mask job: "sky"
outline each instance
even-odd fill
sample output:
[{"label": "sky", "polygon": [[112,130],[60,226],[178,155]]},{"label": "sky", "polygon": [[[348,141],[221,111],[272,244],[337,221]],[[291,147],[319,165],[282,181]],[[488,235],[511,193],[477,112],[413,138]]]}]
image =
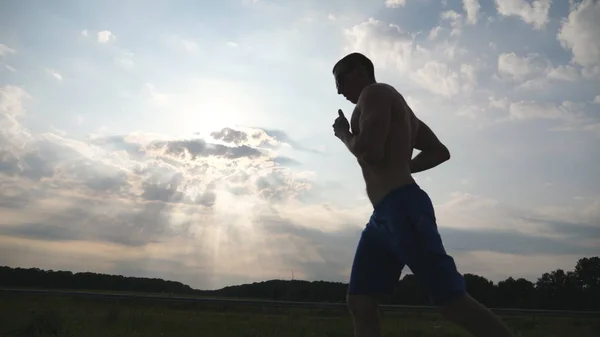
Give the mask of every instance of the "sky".
[{"label": "sky", "polygon": [[347,53],[361,51],[374,62],[377,80],[397,87],[419,118],[429,125],[452,153],[449,162],[413,176],[433,200],[441,236],[462,273],[475,273],[496,282],[512,276],[535,280],[545,272],[560,268],[571,271],[580,257],[600,256],[600,151],[600,20],[600,1],[502,0],[360,0],[86,1],[1,1],[0,6],[0,265],[165,278],[203,289],[274,279],[297,279],[347,282],[357,240],[371,213],[358,163],[331,131],[339,108],[350,116],[353,106],[336,92],[332,66]]}]

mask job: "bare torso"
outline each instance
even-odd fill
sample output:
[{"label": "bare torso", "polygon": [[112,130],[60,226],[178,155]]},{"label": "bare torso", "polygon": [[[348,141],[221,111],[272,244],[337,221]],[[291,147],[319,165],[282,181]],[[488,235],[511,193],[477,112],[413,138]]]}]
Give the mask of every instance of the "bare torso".
[{"label": "bare torso", "polygon": [[[399,187],[415,182],[411,174],[410,167],[410,162],[412,158],[413,148],[419,124],[418,120],[400,93],[391,86],[383,83],[374,83],[378,88],[391,96],[392,108],[392,114],[387,138],[385,142],[385,148],[383,164],[376,167],[370,165],[359,159],[358,161],[365,181],[367,194],[372,204],[375,205],[390,192]],[[360,133],[358,121],[361,113],[360,99],[352,114],[350,122],[352,133],[356,135]]]}]

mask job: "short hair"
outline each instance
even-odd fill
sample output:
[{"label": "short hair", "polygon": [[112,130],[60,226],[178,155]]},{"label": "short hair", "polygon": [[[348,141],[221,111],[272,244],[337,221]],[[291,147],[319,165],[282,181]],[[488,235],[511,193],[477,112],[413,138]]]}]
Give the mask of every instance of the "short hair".
[{"label": "short hair", "polygon": [[371,80],[375,81],[374,66],[372,62],[369,58],[362,54],[357,52],[354,52],[347,55],[338,61],[334,66],[332,71],[334,72],[339,66],[344,65],[348,66],[348,70],[352,70],[359,66],[364,67],[367,73]]}]

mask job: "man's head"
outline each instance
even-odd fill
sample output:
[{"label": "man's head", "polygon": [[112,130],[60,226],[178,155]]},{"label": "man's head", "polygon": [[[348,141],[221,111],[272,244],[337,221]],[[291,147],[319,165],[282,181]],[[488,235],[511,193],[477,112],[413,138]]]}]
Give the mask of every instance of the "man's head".
[{"label": "man's head", "polygon": [[363,54],[355,52],[347,55],[338,61],[333,68],[333,73],[335,78],[338,94],[340,94],[353,103],[356,104],[361,92],[366,86],[375,82],[374,67],[372,62]]}]

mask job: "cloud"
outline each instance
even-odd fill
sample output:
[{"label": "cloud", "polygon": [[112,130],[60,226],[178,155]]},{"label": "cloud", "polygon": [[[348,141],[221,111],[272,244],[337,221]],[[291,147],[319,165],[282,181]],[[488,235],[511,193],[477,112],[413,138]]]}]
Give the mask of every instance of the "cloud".
[{"label": "cloud", "polygon": [[9,54],[13,54],[17,52],[13,49],[3,44],[0,44],[0,57],[3,57]]},{"label": "cloud", "polygon": [[599,248],[593,244],[594,233],[600,232],[600,214],[598,207],[600,199],[592,199],[580,205],[567,207],[563,206],[549,206],[527,209],[494,198],[462,192],[454,192],[448,201],[435,206],[440,230],[448,248],[454,250],[491,251],[514,254],[571,254],[594,255],[600,252]]},{"label": "cloud", "polygon": [[530,101],[521,101],[510,104],[509,110],[510,118],[518,120],[537,119],[541,118],[554,119],[566,119],[572,117],[571,111],[565,105],[561,106],[557,106],[552,103],[541,103]]},{"label": "cloud", "polygon": [[16,50],[15,50],[11,48],[6,45],[0,43],[0,65],[3,65],[5,69],[11,72],[16,72],[15,68],[3,62],[2,59],[7,58],[8,56],[16,53]]},{"label": "cloud", "polygon": [[50,69],[45,70],[47,71],[48,75],[52,76],[54,78],[59,81],[59,82],[63,80],[62,75],[58,72],[56,70]]},{"label": "cloud", "polygon": [[530,24],[536,29],[542,29],[549,21],[548,17],[551,4],[551,0],[535,0],[530,4],[525,0],[495,0],[497,12],[504,17],[515,16],[520,17],[525,23]]},{"label": "cloud", "polygon": [[[74,268],[174,278],[202,288],[288,276],[293,269],[297,278],[346,281],[356,242],[371,210],[361,187],[343,181],[355,174],[344,166],[334,167],[311,146],[327,147],[306,130],[280,129],[288,121],[268,115],[290,100],[283,91],[262,105],[257,82],[235,82],[222,76],[255,77],[244,67],[228,73],[219,68],[222,60],[209,67],[214,77],[191,79],[194,73],[177,74],[181,62],[198,62],[180,52],[204,52],[202,32],[189,31],[184,38],[169,36],[168,64],[144,51],[145,45],[136,45],[135,54],[121,48],[92,61],[139,71],[110,73],[108,84],[99,77],[88,78],[97,87],[92,96],[100,98],[116,89],[136,92],[137,81],[148,82],[128,104],[119,104],[120,109],[144,110],[144,115],[166,114],[170,125],[134,123],[136,128],[166,128],[177,137],[141,131],[129,132],[127,121],[118,124],[118,132],[87,135],[84,130],[35,132],[25,126],[33,117],[48,115],[41,95],[35,105],[28,105],[30,85],[0,87],[0,263],[69,269]],[[559,56],[528,48],[511,50],[492,24],[472,35],[474,26],[485,21],[479,1],[463,1],[451,12],[447,6],[418,32],[404,29],[414,24],[403,22],[396,24],[372,18],[353,21],[351,12],[335,12],[335,22],[322,13],[327,25],[345,25],[343,51],[362,51],[374,61],[381,78],[397,81],[414,109],[431,115],[431,123],[441,123],[449,143],[471,139],[472,125],[485,118],[500,120],[490,132],[512,136],[514,129],[591,130],[598,125],[595,84],[582,77],[582,63],[558,63]],[[485,276],[506,277],[525,270],[535,276],[556,266],[550,260],[565,261],[572,256],[595,253],[593,234],[597,234],[591,210],[587,219],[573,217],[595,206],[583,201],[563,210],[514,205],[493,195],[474,195],[458,191],[436,207],[440,229],[448,247],[464,271],[483,269]],[[462,183],[464,176],[455,178],[456,185],[443,183],[445,178],[432,176],[438,197],[452,186],[477,189],[477,177],[469,178],[470,186]],[[238,50],[259,46],[231,35],[214,37],[215,45],[230,51],[227,41],[239,42]],[[84,111],[86,124],[118,122]],[[80,74],[81,58],[59,71]],[[398,3],[390,4],[408,16],[415,7]],[[577,58],[581,52],[572,42],[564,47]],[[309,25],[294,26],[294,34],[303,35]],[[312,36],[320,36],[317,19],[310,27]],[[475,118],[456,120],[452,111]],[[324,60],[314,59],[310,64],[320,68]],[[282,69],[270,59],[267,65],[272,69]],[[96,43],[96,30],[86,33]],[[543,86],[545,91],[521,90]],[[288,32],[276,34],[285,42]],[[567,19],[562,26],[567,27],[575,20]],[[115,41],[112,31],[105,42]],[[25,119],[26,109],[36,109]],[[511,259],[515,261],[509,269],[505,263]],[[231,125],[233,119],[246,126]],[[90,105],[104,111],[112,108]],[[419,180],[429,185],[428,177]]]},{"label": "cloud", "polygon": [[520,56],[513,52],[500,54],[498,57],[498,71],[502,74],[506,75],[513,80],[522,81],[534,75],[541,74],[548,65],[547,60],[538,54],[530,53],[524,56]]},{"label": "cloud", "polygon": [[188,52],[194,53],[199,51],[199,45],[194,41],[187,39],[181,39],[180,41],[182,48]]},{"label": "cloud", "polygon": [[600,74],[600,41],[598,37],[600,33],[600,23],[597,18],[600,16],[600,4],[598,1],[584,0],[572,7],[567,19],[562,21],[560,29],[557,35],[562,47],[569,50],[573,53],[572,61],[586,68],[592,73]]},{"label": "cloud", "polygon": [[345,52],[359,51],[365,53],[374,63],[376,68],[383,67],[388,67],[403,72],[411,69],[411,65],[412,57],[415,52],[415,47],[413,37],[409,34],[401,30],[399,26],[392,24],[388,24],[382,21],[370,17],[368,20],[345,30],[344,33],[346,40]]},{"label": "cloud", "polygon": [[461,14],[457,12],[452,10],[448,10],[441,13],[440,18],[441,16],[441,19],[450,21],[451,28],[452,28],[451,32],[451,36],[460,35],[462,27],[462,16]]},{"label": "cloud", "polygon": [[417,84],[433,93],[441,95],[449,98],[457,94],[462,91],[469,92],[472,90],[476,80],[474,67],[463,63],[459,72],[452,70],[447,64],[437,61],[428,61],[423,67],[411,73],[411,77]]},{"label": "cloud", "polygon": [[472,25],[477,24],[480,7],[478,0],[463,0],[463,7],[467,15],[467,23]]},{"label": "cloud", "polygon": [[130,70],[134,68],[135,64],[134,59],[133,61],[134,53],[128,52],[123,52],[120,56],[116,57],[115,60],[116,64],[117,64],[125,69]]},{"label": "cloud", "polygon": [[391,8],[395,8],[404,7],[406,3],[406,0],[386,0],[385,3],[386,7]]},{"label": "cloud", "polygon": [[597,95],[594,99],[593,103],[594,102],[596,104],[600,104],[600,95]]},{"label": "cloud", "polygon": [[547,68],[546,75],[547,73],[548,78],[557,80],[570,81],[575,81],[581,78],[580,71],[576,68],[570,65],[561,65],[557,67],[551,67]]},{"label": "cloud", "polygon": [[87,29],[85,29],[81,31],[80,34],[81,35],[85,37],[88,37],[89,35],[89,33]]},{"label": "cloud", "polygon": [[437,26],[433,28],[432,28],[428,36],[428,39],[433,40],[434,40],[438,37],[440,32],[443,28],[441,26]]},{"label": "cloud", "polygon": [[[249,270],[260,264],[261,259],[277,262],[277,252],[269,248],[282,241],[272,241],[270,233],[263,231],[261,219],[268,217],[285,218],[303,212],[312,214],[314,222],[294,221],[298,225],[336,228],[336,218],[326,216],[331,213],[318,205],[302,204],[310,201],[310,192],[314,185],[308,173],[295,171],[288,166],[295,159],[280,156],[269,148],[260,148],[260,144],[278,144],[262,130],[248,128],[244,131],[229,129],[214,132],[213,136],[230,145],[215,143],[202,138],[173,139],[145,133],[77,138],[49,133],[32,135],[18,122],[25,112],[24,106],[29,96],[21,87],[5,85],[0,92],[1,155],[0,160],[0,198],[3,217],[0,223],[0,238],[3,248],[25,249],[30,252],[41,250],[54,256],[61,253],[53,248],[53,241],[71,247],[102,245],[124,252],[121,247],[145,251],[172,251],[162,257],[174,263],[178,258],[175,247],[185,241],[194,251],[194,258],[186,252],[190,264],[200,260],[208,275],[258,275]],[[124,262],[136,255],[127,250],[120,256],[105,256],[101,252],[91,259],[90,269],[102,269],[102,261],[117,260]],[[22,258],[23,254],[3,254],[2,263],[11,264]],[[209,286],[215,282],[222,284],[218,277],[196,286]],[[211,261],[220,261],[223,266],[213,270]],[[271,265],[268,273],[279,272],[276,265]]]},{"label": "cloud", "polygon": [[116,39],[116,37],[111,31],[107,30],[102,30],[104,31],[99,31],[97,34],[97,42],[102,43],[107,43]]},{"label": "cloud", "polygon": [[[446,41],[426,47],[417,43],[414,36],[403,31],[399,26],[371,18],[345,31],[346,43],[344,47],[344,52],[357,51],[365,53],[374,63],[375,67],[387,71],[392,71],[407,75],[402,78],[411,80],[418,86],[430,92],[449,99],[460,93],[468,95],[474,90],[477,80],[476,67],[463,61],[467,51],[457,43]],[[442,14],[442,20],[450,19],[454,34],[460,34],[462,15],[453,11],[447,11]],[[437,26],[429,34],[429,40],[435,39],[443,28]]]},{"label": "cloud", "polygon": [[551,128],[552,131],[568,131],[581,130],[596,133],[600,133],[600,122],[593,106],[587,103],[578,103],[570,101],[564,101],[560,104],[556,104],[552,102],[543,102],[531,101],[519,101],[510,103],[508,110],[509,112],[508,119],[512,121],[528,121],[545,119],[557,121],[558,124]]},{"label": "cloud", "polygon": [[[0,162],[0,206],[3,215],[0,226],[0,264],[60,269],[82,268],[93,271],[134,275],[154,275],[183,281],[199,288],[213,288],[231,284],[284,277],[294,271],[297,278],[347,281],[355,246],[370,211],[367,203],[359,207],[313,201],[312,192],[320,188],[309,172],[299,171],[285,165],[277,151],[284,143],[295,144],[284,131],[229,127],[211,133],[210,137],[175,138],[140,132],[123,135],[78,137],[55,133],[31,134],[21,124],[29,94],[19,86],[4,86],[0,92],[1,157]],[[436,206],[438,222],[449,251],[456,253],[463,271],[469,271],[470,251],[483,251],[489,254],[517,254],[534,259],[540,251],[552,256],[595,252],[583,235],[596,232],[594,228],[581,226],[577,235],[549,221],[570,218],[571,213],[587,214],[591,222],[596,216],[593,202],[582,212],[578,209],[524,210],[491,198],[458,192],[452,195],[449,201]],[[507,278],[508,271],[496,269],[493,275]]]}]

